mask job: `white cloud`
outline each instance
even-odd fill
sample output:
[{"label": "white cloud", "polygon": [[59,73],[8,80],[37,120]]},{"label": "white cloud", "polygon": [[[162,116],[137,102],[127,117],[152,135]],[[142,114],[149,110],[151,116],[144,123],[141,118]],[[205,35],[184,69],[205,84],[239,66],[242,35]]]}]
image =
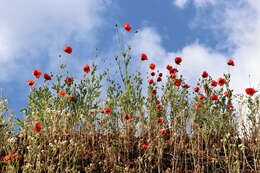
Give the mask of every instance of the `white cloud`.
[{"label": "white cloud", "polygon": [[187,4],[188,0],[175,0],[174,3],[175,5],[181,8],[182,8]]},{"label": "white cloud", "polygon": [[[218,1],[216,0],[189,0],[192,1],[195,6],[198,7],[203,7],[207,5],[213,5]],[[175,5],[180,8],[183,8],[188,2],[188,0],[175,0],[173,1],[174,5]]]},{"label": "white cloud", "polygon": [[[44,54],[47,63],[53,63],[53,60],[48,61],[49,56],[57,55],[57,49],[63,49],[64,44],[69,44],[68,40],[80,41],[81,40],[87,40],[87,44],[95,44],[95,30],[103,24],[104,20],[102,14],[110,3],[108,0],[87,0],[69,1],[57,0],[53,1],[49,0],[41,1],[35,1],[31,0],[23,1],[15,0],[11,2],[5,1],[1,3],[0,10],[0,21],[1,25],[0,34],[0,69],[5,75],[0,75],[0,80],[4,80],[8,81],[14,77],[18,73],[24,72],[31,67],[31,64],[38,65],[39,57]],[[20,61],[23,63],[18,63]],[[25,80],[20,78],[18,79]]]}]

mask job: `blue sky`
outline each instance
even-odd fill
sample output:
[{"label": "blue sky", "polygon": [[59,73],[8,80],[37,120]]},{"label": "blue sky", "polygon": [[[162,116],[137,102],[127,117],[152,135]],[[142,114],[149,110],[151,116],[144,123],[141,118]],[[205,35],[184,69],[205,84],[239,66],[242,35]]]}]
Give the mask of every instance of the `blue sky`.
[{"label": "blue sky", "polygon": [[[254,0],[172,0],[133,0],[129,1],[117,0],[83,0],[69,1],[59,0],[53,1],[49,0],[39,1],[28,0],[24,2],[15,0],[11,2],[7,1],[1,2],[0,13],[0,19],[1,23],[0,34],[0,87],[4,89],[4,94],[8,99],[10,107],[19,118],[23,115],[18,111],[26,106],[30,89],[26,81],[34,78],[32,74],[34,69],[40,69],[43,73],[58,72],[58,54],[62,53],[62,59],[67,65],[70,74],[78,80],[83,78],[83,64],[91,64],[96,48],[99,50],[98,54],[100,58],[106,59],[107,63],[101,66],[110,67],[109,63],[115,64],[113,56],[120,53],[114,25],[118,24],[120,31],[120,35],[124,41],[125,45],[130,44],[132,47],[133,63],[144,75],[146,81],[145,72],[149,71],[148,66],[151,62],[155,63],[160,71],[166,73],[166,64],[174,65],[173,61],[176,56],[182,57],[183,61],[180,71],[191,86],[191,90],[195,87],[196,81],[202,71],[206,70],[216,79],[222,76],[228,69],[226,62],[230,58],[234,59],[236,67],[230,69],[231,75],[231,85],[235,92],[244,92],[245,88],[250,87],[259,88],[260,71],[258,67],[260,63],[260,1]],[[139,64],[139,57],[141,53],[147,53],[150,62]],[[71,55],[64,54],[63,50],[66,45],[72,46],[73,51]],[[123,30],[123,25],[126,21],[133,27],[129,33]],[[43,83],[42,75],[38,85]],[[136,34],[132,33],[136,30],[140,31]],[[111,73],[116,69],[111,68]],[[249,80],[248,74],[252,74]]]}]

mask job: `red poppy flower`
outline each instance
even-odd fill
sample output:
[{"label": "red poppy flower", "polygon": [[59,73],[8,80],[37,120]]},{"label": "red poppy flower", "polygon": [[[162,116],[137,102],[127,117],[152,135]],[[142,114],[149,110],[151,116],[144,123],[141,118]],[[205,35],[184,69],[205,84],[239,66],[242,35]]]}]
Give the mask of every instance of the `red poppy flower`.
[{"label": "red poppy flower", "polygon": [[160,104],[160,100],[156,100],[156,104]]},{"label": "red poppy flower", "polygon": [[60,91],[59,94],[61,96],[65,96],[66,95],[66,91]]},{"label": "red poppy flower", "polygon": [[178,86],[178,88],[181,84],[180,80],[179,79],[175,79],[174,81],[174,85]]},{"label": "red poppy flower", "polygon": [[162,109],[162,105],[158,104],[156,106],[157,109]]},{"label": "red poppy flower", "polygon": [[34,80],[29,80],[28,79],[27,84],[29,84],[30,88],[31,87],[35,84]]},{"label": "red poppy flower", "polygon": [[156,90],[154,88],[152,91],[153,94],[156,94]]},{"label": "red poppy flower", "polygon": [[125,114],[125,119],[128,120],[132,117],[128,114]]},{"label": "red poppy flower", "polygon": [[140,57],[141,59],[141,61],[148,60],[147,55],[143,53],[142,53]]},{"label": "red poppy flower", "polygon": [[197,109],[198,108],[202,107],[202,105],[200,104],[196,104]]},{"label": "red poppy flower", "polygon": [[245,90],[246,94],[249,94],[247,95],[253,96],[255,92],[255,89],[253,88],[246,88]]},{"label": "red poppy flower", "polygon": [[177,73],[178,71],[178,69],[176,68],[172,68],[170,71],[170,73]]},{"label": "red poppy flower", "polygon": [[214,80],[213,79],[210,83],[211,86],[216,87],[217,86],[217,82]]},{"label": "red poppy flower", "polygon": [[69,85],[72,81],[72,78],[68,77],[67,76],[66,80]]},{"label": "red poppy flower", "polygon": [[6,155],[6,157],[5,155],[3,159],[5,163],[8,163],[9,160],[11,160],[11,155]]},{"label": "red poppy flower", "polygon": [[90,68],[88,64],[85,64],[83,68],[84,71],[87,75],[90,71]]},{"label": "red poppy flower", "polygon": [[50,80],[51,80],[51,78],[46,72],[44,75],[45,81]]},{"label": "red poppy flower", "polygon": [[208,73],[205,71],[203,71],[202,76],[203,78],[207,78],[208,77]]},{"label": "red poppy flower", "polygon": [[164,75],[161,73],[159,73],[159,77],[162,77]]},{"label": "red poppy flower", "polygon": [[41,71],[37,69],[35,71],[34,69],[33,75],[38,79],[39,79],[41,75]]},{"label": "red poppy flower", "polygon": [[128,33],[131,29],[131,26],[127,23],[125,23],[124,26],[125,29]]},{"label": "red poppy flower", "polygon": [[149,66],[151,70],[154,70],[156,66],[154,65],[156,64],[151,63]]},{"label": "red poppy flower", "polygon": [[162,124],[164,120],[163,118],[158,118],[157,122],[160,124]]},{"label": "red poppy flower", "polygon": [[225,79],[221,78],[219,78],[218,81],[219,86],[223,86],[225,83],[226,82]]},{"label": "red poppy flower", "polygon": [[148,149],[151,148],[147,145],[143,144],[142,147],[144,149]]},{"label": "red poppy flower", "polygon": [[72,48],[70,46],[66,46],[64,50],[64,52],[67,52],[65,53],[71,54],[72,52]]},{"label": "red poppy flower", "polygon": [[227,63],[229,65],[234,66],[234,61],[231,59],[229,59]]},{"label": "red poppy flower", "polygon": [[161,77],[158,77],[157,79],[157,83],[158,82],[162,81]]},{"label": "red poppy flower", "polygon": [[225,90],[224,95],[229,97],[232,96],[232,93],[228,91],[226,91]]},{"label": "red poppy flower", "polygon": [[69,100],[71,101],[74,97],[74,96],[69,95]]},{"label": "red poppy flower", "polygon": [[154,82],[151,78],[149,81],[148,79],[148,83],[151,84]]},{"label": "red poppy flower", "polygon": [[18,153],[16,152],[15,151],[12,155],[13,160],[16,160],[21,161],[22,160],[22,156]]},{"label": "red poppy flower", "polygon": [[176,75],[177,74],[173,73],[169,75],[171,76],[170,77],[174,79],[176,79]]},{"label": "red poppy flower", "polygon": [[205,97],[202,93],[200,96],[200,100],[203,100]]},{"label": "red poppy flower", "polygon": [[228,110],[232,110],[233,108],[233,106],[232,105],[228,105],[227,108]]},{"label": "red poppy flower", "polygon": [[166,67],[169,72],[172,68],[172,66],[168,65]]},{"label": "red poppy flower", "polygon": [[34,127],[34,129],[36,132],[40,132],[41,130],[41,124],[40,123],[36,123]]},{"label": "red poppy flower", "polygon": [[164,135],[164,133],[165,135],[167,131],[164,129],[160,129],[160,133]]},{"label": "red poppy flower", "polygon": [[175,63],[179,65],[182,61],[182,58],[180,57],[176,57],[175,59]]},{"label": "red poppy flower", "polygon": [[188,88],[191,87],[187,84],[185,84],[181,87],[186,88]]},{"label": "red poppy flower", "polygon": [[211,94],[211,99],[214,100],[218,100],[218,96],[214,94],[212,96]]},{"label": "red poppy flower", "polygon": [[155,72],[151,72],[151,76],[155,76]]},{"label": "red poppy flower", "polygon": [[108,107],[106,107],[105,110],[106,113],[110,115],[112,112],[112,110]]},{"label": "red poppy flower", "polygon": [[194,88],[194,92],[199,92],[200,88],[198,86]]}]

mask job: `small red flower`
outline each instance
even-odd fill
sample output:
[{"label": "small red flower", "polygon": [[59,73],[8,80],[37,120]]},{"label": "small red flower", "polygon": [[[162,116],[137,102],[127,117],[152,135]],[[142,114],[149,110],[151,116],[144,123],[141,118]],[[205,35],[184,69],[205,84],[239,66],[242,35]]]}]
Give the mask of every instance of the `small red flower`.
[{"label": "small red flower", "polygon": [[156,104],[160,104],[160,100],[156,100]]},{"label": "small red flower", "polygon": [[90,68],[88,64],[85,64],[83,68],[84,71],[87,75],[90,71]]},{"label": "small red flower", "polygon": [[18,153],[16,152],[15,151],[12,155],[13,160],[16,160],[21,161],[22,160],[22,156]]},{"label": "small red flower", "polygon": [[67,77],[66,80],[68,84],[72,83],[72,78],[71,77]]},{"label": "small red flower", "polygon": [[61,96],[65,96],[66,95],[66,91],[60,91],[59,94]]},{"label": "small red flower", "polygon": [[147,55],[143,53],[142,53],[140,57],[141,59],[141,61],[148,60]]},{"label": "small red flower", "polygon": [[69,100],[71,101],[74,97],[74,96],[69,95]]},{"label": "small red flower", "polygon": [[226,80],[222,78],[219,78],[218,81],[219,86],[223,86],[225,84]]},{"label": "small red flower", "polygon": [[6,157],[5,155],[3,159],[5,163],[8,163],[9,160],[11,160],[11,155],[6,155]]},{"label": "small red flower", "polygon": [[228,105],[227,108],[228,110],[232,110],[233,108],[233,106],[232,105]]},{"label": "small red flower", "polygon": [[179,79],[175,79],[174,81],[174,85],[178,86],[178,88],[181,84],[180,80]]},{"label": "small red flower", "polygon": [[175,63],[179,65],[182,61],[182,58],[180,57],[176,57],[175,59]]},{"label": "small red flower", "polygon": [[157,83],[158,82],[162,81],[161,77],[158,77],[157,79]]},{"label": "small red flower", "polygon": [[51,78],[46,72],[44,75],[45,81],[50,80],[51,80]]},{"label": "small red flower", "polygon": [[159,77],[162,77],[164,75],[161,73],[159,73]]},{"label": "small red flower", "polygon": [[132,117],[128,114],[125,114],[125,119],[128,120]]},{"label": "small red flower", "polygon": [[205,97],[202,93],[200,96],[200,100],[203,100]]},{"label": "small red flower", "polygon": [[170,71],[170,73],[177,73],[178,71],[178,69],[176,68],[172,68]]},{"label": "small red flower", "polygon": [[34,127],[34,129],[36,132],[40,132],[41,130],[41,124],[40,123],[36,123]]},{"label": "small red flower", "polygon": [[154,88],[152,91],[153,94],[156,94],[156,90]]},{"label": "small red flower", "polygon": [[166,67],[169,72],[172,68],[172,66],[168,65]]},{"label": "small red flower", "polygon": [[31,87],[35,84],[34,80],[29,80],[28,79],[27,84],[29,84],[30,88]]},{"label": "small red flower", "polygon": [[217,86],[217,82],[214,80],[213,79],[210,83],[211,86],[216,87]]},{"label": "small red flower", "polygon": [[202,76],[203,78],[207,78],[208,77],[208,73],[205,71],[203,71]]},{"label": "small red flower", "polygon": [[158,118],[157,122],[160,124],[162,124],[164,120],[163,118]]},{"label": "small red flower", "polygon": [[225,90],[224,95],[230,97],[232,96],[232,93],[228,91],[226,91]]},{"label": "small red flower", "polygon": [[162,109],[162,105],[158,104],[156,106],[157,109]]},{"label": "small red flower", "polygon": [[229,59],[227,63],[229,65],[234,66],[234,61],[231,59]]},{"label": "small red flower", "polygon": [[151,76],[155,76],[155,72],[151,72]]},{"label": "small red flower", "polygon": [[131,26],[127,23],[125,23],[124,26],[125,29],[128,33],[131,29]]},{"label": "small red flower", "polygon": [[194,92],[199,92],[200,88],[198,86],[194,88]]},{"label": "small red flower", "polygon": [[164,135],[164,133],[165,135],[167,131],[164,129],[160,129],[160,133]]},{"label": "small red flower", "polygon": [[202,107],[202,105],[200,104],[196,104],[197,109],[198,108]]},{"label": "small red flower", "polygon": [[143,144],[142,147],[144,149],[148,149],[151,148],[147,145]]},{"label": "small red flower", "polygon": [[245,90],[246,94],[251,95],[249,96],[253,96],[255,93],[255,89],[253,88],[246,88]]},{"label": "small red flower", "polygon": [[65,53],[71,54],[72,52],[72,48],[70,46],[66,46],[64,50],[64,52],[67,52]]},{"label": "small red flower", "polygon": [[214,94],[212,96],[211,94],[211,99],[214,100],[218,100],[218,96]]},{"label": "small red flower", "polygon": [[151,63],[149,66],[151,70],[154,70],[156,66],[154,65],[156,64]]},{"label": "small red flower", "polygon": [[188,88],[191,87],[187,84],[185,84],[181,87],[186,88]]},{"label": "small red flower", "polygon": [[176,74],[175,73],[171,73],[170,76],[172,79],[176,79]]},{"label": "small red flower", "polygon": [[151,84],[155,82],[151,79],[149,80],[148,81],[149,84]]},{"label": "small red flower", "polygon": [[34,69],[33,75],[38,79],[39,79],[41,75],[41,71],[37,69],[35,71]]},{"label": "small red flower", "polygon": [[112,110],[108,107],[106,107],[105,110],[106,113],[110,115],[112,112]]}]

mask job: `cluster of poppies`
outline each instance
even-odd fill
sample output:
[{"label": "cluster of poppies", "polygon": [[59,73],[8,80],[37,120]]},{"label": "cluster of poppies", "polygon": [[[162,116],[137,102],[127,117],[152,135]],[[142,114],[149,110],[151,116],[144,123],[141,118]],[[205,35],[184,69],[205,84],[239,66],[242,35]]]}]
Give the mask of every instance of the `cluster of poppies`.
[{"label": "cluster of poppies", "polygon": [[4,162],[7,163],[8,163],[8,162],[13,160],[13,161],[17,160],[15,161],[22,161],[22,157],[19,153],[18,154],[15,150],[12,154],[4,156],[3,159]]},{"label": "cluster of poppies", "polygon": [[[174,79],[174,85],[178,87],[182,84],[181,83],[180,79],[177,79],[176,73],[178,72],[178,68],[173,68],[171,65],[167,65],[166,68],[169,72],[170,78]],[[218,86],[216,85],[222,86],[226,83],[225,79],[219,77],[217,81],[213,80],[209,83],[210,86],[214,87]],[[256,92],[254,88],[246,88],[245,91],[247,95],[253,96]],[[38,79],[39,79],[42,73],[40,70],[37,69],[33,71],[33,75]],[[154,71],[156,67],[156,65],[152,63],[148,66],[152,70],[151,75],[151,76],[155,76],[156,74]],[[104,113],[106,112],[109,116],[112,112],[112,111],[108,106],[104,110],[100,110],[100,113]],[[143,61],[149,60],[148,59],[147,54],[143,53],[140,56],[141,63]],[[37,133],[41,131],[41,125],[40,123],[36,123],[34,129]],[[72,53],[72,49],[69,45],[64,48],[64,52],[70,54]],[[84,71],[87,75],[90,71],[90,68],[88,64],[85,64],[83,68]],[[174,60],[177,65],[180,65],[182,61],[182,57],[176,57]],[[217,104],[218,102],[218,96],[214,94],[210,95],[211,100],[215,100]],[[131,29],[131,26],[127,23],[125,23],[124,26],[125,29],[128,33]],[[45,82],[49,80],[51,80],[51,76],[45,72],[44,76]],[[160,110],[162,107],[159,100],[157,100],[156,103],[156,109]],[[235,65],[233,60],[229,59],[226,63],[230,66],[234,66]],[[157,82],[163,81],[162,80],[162,73],[158,73],[157,80],[156,78]],[[201,76],[203,77],[201,78],[207,78],[209,74],[205,71],[203,71]],[[27,82],[31,87],[35,84],[35,80],[28,80]],[[67,77],[66,82],[70,85],[73,81],[71,77]],[[230,91],[226,91],[225,90],[224,95],[230,97],[232,93]],[[130,115],[126,113],[124,117],[126,120],[130,120],[131,116]],[[162,124],[164,120],[163,118],[158,118],[157,123]],[[199,93],[200,89],[197,85],[194,89],[194,92]],[[61,96],[65,96],[67,92],[63,91],[60,91],[59,94]],[[154,80],[149,78],[148,83],[153,85],[154,81]],[[202,100],[206,97],[202,94],[200,94],[199,97],[200,100]],[[166,134],[166,130],[162,129],[160,129],[160,133],[162,134]],[[183,84],[182,88],[188,88],[191,87],[187,84]],[[205,93],[209,93],[210,89],[207,87],[205,88],[204,89]],[[230,110],[234,107],[232,105],[228,105],[226,109]],[[150,146],[144,144],[142,147],[144,149],[148,149],[149,147]],[[202,104],[198,103],[196,105],[197,109],[198,108],[202,107]],[[12,157],[11,156],[7,156],[3,159],[7,160]],[[154,88],[151,93],[156,94],[156,90]],[[72,98],[73,100],[73,96],[69,96],[70,101]]]}]

